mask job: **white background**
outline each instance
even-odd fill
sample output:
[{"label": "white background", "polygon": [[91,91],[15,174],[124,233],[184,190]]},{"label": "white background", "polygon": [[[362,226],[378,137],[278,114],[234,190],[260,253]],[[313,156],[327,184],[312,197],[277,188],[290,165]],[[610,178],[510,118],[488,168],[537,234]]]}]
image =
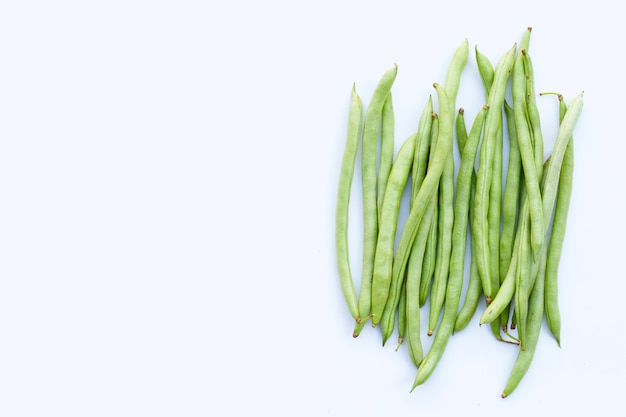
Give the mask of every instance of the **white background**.
[{"label": "white background", "polygon": [[[624,226],[623,44],[626,34],[619,2],[477,1],[224,1],[125,1],[5,2],[0,9],[0,416],[271,416],[502,415],[512,416],[586,414],[614,415],[624,397],[626,360],[623,354]],[[358,339],[351,338],[352,321],[340,292],[334,257],[334,207],[352,83],[366,104],[382,73],[396,62],[400,70],[393,90],[396,113],[396,149],[413,130],[434,82],[442,82],[452,52],[467,37],[471,51],[457,101],[470,121],[484,99],[472,52],[475,45],[494,62],[519,39],[528,25],[533,27],[531,43],[537,91],[557,90],[569,100],[584,89],[586,103],[575,132],[577,168],[560,273],[563,326],[560,350],[544,327],[532,368],[513,395],[502,401],[500,394],[516,355],[516,348],[499,343],[476,320],[452,338],[440,364],[426,384],[409,394],[415,372],[405,348],[381,347],[378,330],[367,327]],[[540,99],[548,155],[558,117],[555,98]],[[355,188],[351,233],[358,242],[360,196]],[[358,243],[352,249],[358,259]]]}]

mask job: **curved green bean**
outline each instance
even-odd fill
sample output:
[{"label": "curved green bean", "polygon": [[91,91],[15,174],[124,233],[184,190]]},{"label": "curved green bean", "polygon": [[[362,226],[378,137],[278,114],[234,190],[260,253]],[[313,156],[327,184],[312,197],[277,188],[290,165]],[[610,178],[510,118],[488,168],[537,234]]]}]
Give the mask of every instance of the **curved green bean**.
[{"label": "curved green bean", "polygon": [[377,187],[378,221],[381,222],[380,214],[382,207],[385,192],[388,179],[393,163],[394,151],[394,136],[395,122],[392,98],[392,94],[390,91],[382,107],[381,126],[381,136],[380,159],[378,173]]},{"label": "curved green bean", "polygon": [[[403,194],[414,159],[417,134],[412,134],[404,143],[399,151],[389,177],[387,192],[381,213],[381,226],[379,232],[375,259],[374,274],[372,289],[372,314],[380,314],[379,322],[383,336],[383,346],[392,333],[395,325],[395,317],[404,280],[404,275],[392,276],[393,254],[401,198]],[[383,308],[379,309],[381,303]]]},{"label": "curved green bean", "polygon": [[495,151],[495,145],[501,114],[507,82],[513,62],[516,47],[515,45],[499,60],[494,73],[494,80],[490,91],[488,103],[490,109],[486,117],[484,136],[482,143],[476,183],[475,208],[473,216],[472,231],[476,252],[477,264],[486,300],[489,304],[495,295],[490,270],[488,235],[489,226],[488,221],[489,190],[492,182],[493,163]]},{"label": "curved green bean", "polygon": [[485,106],[477,116],[474,124],[476,129],[472,128],[462,155],[457,182],[457,196],[454,206],[454,219],[452,239],[449,276],[447,281],[443,316],[431,348],[419,367],[412,389],[426,381],[432,373],[443,354],[448,341],[454,330],[463,283],[463,277],[469,216],[469,207],[471,195],[472,174],[474,170],[474,163],[481,129],[484,120],[488,114],[488,106]]},{"label": "curved green bean", "polygon": [[528,331],[526,345],[525,349],[520,348],[516,361],[512,369],[502,394],[502,398],[506,398],[516,389],[528,370],[533,359],[540,332],[543,319],[544,299],[545,256],[546,250],[540,252],[539,258],[540,266],[539,272],[529,300]]},{"label": "curved green bean", "polygon": [[446,293],[446,287],[448,276],[452,243],[452,232],[455,214],[454,209],[454,165],[452,153],[449,153],[440,181],[438,203],[438,223],[437,250],[435,268],[432,286],[431,288],[430,309],[427,334],[431,336],[436,328],[444,301]]},{"label": "curved green bean", "polygon": [[[421,320],[420,303],[419,296],[421,274],[415,274],[407,277],[406,282],[406,338],[409,351],[410,357],[415,366],[418,367],[422,361],[423,357],[423,348],[421,340]],[[412,249],[412,255],[417,254],[413,259],[416,270],[421,270],[421,266],[424,258],[424,253],[432,219],[433,214],[433,210],[426,210],[421,223],[418,228],[418,232],[415,240],[416,244]]]},{"label": "curved green bean", "polygon": [[[507,122],[509,142],[509,155],[502,205],[502,229],[500,239],[500,263],[499,268],[500,272],[500,276],[503,280],[508,270],[512,255],[516,227],[519,208],[520,185],[521,175],[521,159],[518,146],[513,113],[513,109],[505,101],[504,105]],[[505,309],[502,314],[501,319],[504,331],[509,315],[509,309]]]},{"label": "curved green bean", "polygon": [[452,133],[454,118],[450,109],[447,94],[443,88],[435,83],[440,109],[439,120],[439,133],[438,137],[443,139],[438,140],[433,162],[429,167],[423,183],[417,195],[413,205],[406,220],[404,228],[398,246],[394,263],[394,274],[398,274],[403,273],[406,265],[410,249],[417,234],[417,231],[427,209],[443,171],[447,156],[452,150],[453,135]]},{"label": "curved green bean", "polygon": [[[438,213],[438,196],[439,182],[438,182],[430,202],[429,202],[427,210],[431,212],[429,230],[425,250],[423,256],[423,260],[421,269],[420,288],[420,307],[426,303],[435,268],[436,256]],[[429,164],[433,162],[439,129],[439,121],[437,113],[432,113],[432,125],[430,143]],[[413,245],[417,244],[414,241]]]},{"label": "curved green bean", "polygon": [[[405,140],[399,151],[390,173],[385,196],[381,212],[381,220],[376,247],[373,273],[371,306],[372,312],[372,325],[378,324],[382,318],[386,303],[392,308],[391,314],[395,314],[395,308],[401,285],[401,275],[392,277],[393,257],[400,206],[400,202],[410,174],[415,152],[415,145],[416,133]],[[393,299],[388,303],[389,294]]]},{"label": "curved green bean", "polygon": [[341,166],[336,212],[336,226],[335,231],[336,253],[341,288],[349,310],[355,320],[359,315],[358,304],[350,267],[348,241],[349,203],[361,130],[362,112],[362,102],[356,91],[355,85],[353,85],[348,120],[348,133]]},{"label": "curved green bean", "polygon": [[359,298],[359,316],[356,323],[354,335],[358,335],[359,325],[362,320],[370,316],[371,306],[371,290],[378,229],[378,222],[376,188],[377,178],[376,168],[377,164],[377,144],[382,115],[382,108],[396,78],[398,66],[393,67],[385,72],[375,89],[365,114],[363,131],[362,146],[362,187],[363,209],[363,255],[362,274]]},{"label": "curved green bean", "polygon": [[[574,160],[574,144],[573,139],[569,140],[563,159],[559,179],[557,197],[553,220],[549,247],[547,257],[545,284],[545,313],[548,326],[552,334],[560,347],[560,335],[561,321],[558,303],[558,270],[566,228],[570,199],[572,191]],[[567,109],[563,96],[558,94],[561,123]]]},{"label": "curved green bean", "polygon": [[542,204],[540,186],[540,178],[538,170],[531,137],[531,128],[529,120],[526,89],[526,76],[523,63],[523,58],[526,53],[523,49],[517,57],[513,70],[512,83],[512,89],[514,116],[517,135],[528,198],[531,220],[531,247],[534,260],[543,244],[544,237]]}]

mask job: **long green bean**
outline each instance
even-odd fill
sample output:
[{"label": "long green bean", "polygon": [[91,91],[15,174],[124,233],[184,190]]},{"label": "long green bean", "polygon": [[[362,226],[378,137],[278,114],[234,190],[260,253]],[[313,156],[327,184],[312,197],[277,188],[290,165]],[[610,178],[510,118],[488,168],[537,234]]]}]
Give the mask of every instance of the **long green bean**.
[{"label": "long green bean", "polygon": [[336,218],[335,237],[337,261],[341,288],[349,310],[354,320],[359,317],[358,303],[351,272],[349,256],[348,235],[349,206],[351,190],[361,130],[362,112],[362,102],[356,91],[355,85],[353,85],[348,120],[348,133],[341,166],[336,211]]},{"label": "long green bean", "polygon": [[371,310],[371,290],[378,229],[378,222],[376,188],[377,178],[376,168],[377,164],[377,145],[382,115],[382,108],[397,75],[398,66],[393,67],[385,72],[374,91],[365,114],[362,143],[362,177],[363,219],[363,249],[362,272],[359,300],[359,317],[357,317],[354,335],[356,336],[362,327],[360,322],[370,316]]}]

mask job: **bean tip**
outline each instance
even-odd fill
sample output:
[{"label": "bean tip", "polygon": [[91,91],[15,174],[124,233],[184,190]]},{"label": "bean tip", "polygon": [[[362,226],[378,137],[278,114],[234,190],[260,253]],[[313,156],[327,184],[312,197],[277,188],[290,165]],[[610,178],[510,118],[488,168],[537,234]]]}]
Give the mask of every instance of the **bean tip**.
[{"label": "bean tip", "polygon": [[507,398],[507,396],[508,396],[506,392],[504,392],[501,394],[501,398]]},{"label": "bean tip", "polygon": [[460,107],[458,112],[460,115],[464,115],[464,108]]}]

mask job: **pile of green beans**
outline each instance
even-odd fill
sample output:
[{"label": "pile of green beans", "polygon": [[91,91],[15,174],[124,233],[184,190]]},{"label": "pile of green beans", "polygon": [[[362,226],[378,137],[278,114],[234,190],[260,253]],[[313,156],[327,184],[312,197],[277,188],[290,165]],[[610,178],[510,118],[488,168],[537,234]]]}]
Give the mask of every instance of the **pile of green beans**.
[{"label": "pile of green beans", "polygon": [[[394,158],[394,110],[391,91],[398,72],[397,64],[383,74],[363,114],[363,104],[353,84],[349,111],[347,137],[340,173],[336,213],[336,251],[340,286],[354,323],[353,337],[358,337],[367,322],[381,329],[383,346],[396,331],[398,338],[397,351],[406,340],[410,358],[417,370],[411,391],[426,381],[436,368],[452,335],[465,329],[478,310],[481,298],[486,302],[479,323],[488,325],[495,340],[517,346],[519,352],[502,394],[503,399],[514,391],[530,368],[544,319],[557,344],[561,344],[557,273],[562,251],[572,186],[574,160],[573,132],[582,109],[582,92],[566,104],[562,94],[535,92],[534,71],[529,50],[531,31],[528,27],[519,42],[506,51],[494,66],[484,54],[475,49],[475,60],[485,92],[485,104],[478,110],[468,132],[463,107],[457,111],[456,98],[469,53],[468,40],[463,41],[452,56],[443,84],[433,83],[436,100],[429,96],[413,133],[404,140]],[[350,196],[359,150],[361,154],[363,229],[363,246],[360,288],[357,294],[349,257],[348,224]],[[558,131],[549,157],[544,159],[544,141],[536,98],[544,94],[558,96],[560,118]],[[428,351],[424,352],[422,341],[421,312],[428,301],[427,336],[435,336]],[[403,195],[409,195],[410,211],[403,224],[399,221]],[[455,180],[455,137],[460,161]],[[503,159],[508,158],[507,170],[503,173]],[[508,156],[503,152],[505,139],[508,143]]]}]

